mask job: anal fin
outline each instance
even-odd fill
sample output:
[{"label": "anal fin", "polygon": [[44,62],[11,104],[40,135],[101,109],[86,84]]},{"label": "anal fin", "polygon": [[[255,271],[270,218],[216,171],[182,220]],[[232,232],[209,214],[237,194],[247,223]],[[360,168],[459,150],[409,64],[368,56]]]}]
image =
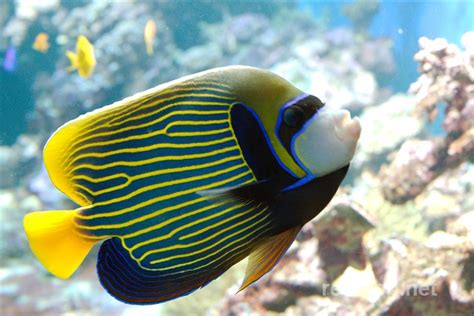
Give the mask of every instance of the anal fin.
[{"label": "anal fin", "polygon": [[97,266],[97,270],[101,284],[112,296],[121,301],[130,304],[137,304],[142,305],[155,304],[171,300],[191,293],[199,288],[203,287],[226,271],[229,267],[236,263],[233,261],[218,268],[209,267],[202,269],[182,271],[175,271],[169,274],[165,271],[160,271],[156,269],[145,269],[136,261],[132,258],[130,253],[123,247],[122,242],[119,238],[112,238],[103,242],[100,248]]},{"label": "anal fin", "polygon": [[241,291],[259,279],[273,268],[285,253],[295,239],[297,234],[300,230],[302,226],[296,226],[276,235],[268,237],[257,244],[250,254],[246,270],[245,277],[239,291]]}]

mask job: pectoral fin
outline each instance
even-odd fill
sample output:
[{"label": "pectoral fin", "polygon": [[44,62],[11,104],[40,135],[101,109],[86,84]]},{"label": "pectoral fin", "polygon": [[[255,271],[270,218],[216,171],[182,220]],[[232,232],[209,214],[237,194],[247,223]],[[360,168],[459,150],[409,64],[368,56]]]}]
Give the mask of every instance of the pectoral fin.
[{"label": "pectoral fin", "polygon": [[239,291],[244,289],[259,279],[272,269],[290,246],[301,228],[301,226],[297,226],[289,229],[279,234],[272,236],[266,238],[256,245],[249,256],[249,260],[247,265],[245,277]]},{"label": "pectoral fin", "polygon": [[255,182],[244,185],[210,190],[206,190],[197,192],[197,194],[210,199],[221,200],[233,200],[238,202],[256,204],[263,203],[267,203],[269,199],[279,193],[278,188],[274,185],[272,185],[272,180],[263,180]]}]

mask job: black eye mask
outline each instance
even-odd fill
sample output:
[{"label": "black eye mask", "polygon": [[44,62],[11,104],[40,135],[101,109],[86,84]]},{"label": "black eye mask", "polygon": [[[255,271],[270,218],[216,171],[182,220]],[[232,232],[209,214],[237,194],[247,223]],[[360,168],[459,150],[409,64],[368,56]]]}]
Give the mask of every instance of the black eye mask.
[{"label": "black eye mask", "polygon": [[293,137],[316,112],[324,106],[320,99],[309,94],[307,97],[285,108],[280,111],[280,123],[277,127],[278,137],[285,148],[291,154],[291,141]]}]

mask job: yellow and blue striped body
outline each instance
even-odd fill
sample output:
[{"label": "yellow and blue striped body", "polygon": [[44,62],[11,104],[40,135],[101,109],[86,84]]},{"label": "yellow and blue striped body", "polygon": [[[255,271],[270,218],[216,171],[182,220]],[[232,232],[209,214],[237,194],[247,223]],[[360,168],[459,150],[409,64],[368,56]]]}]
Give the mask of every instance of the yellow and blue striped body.
[{"label": "yellow and blue striped body", "polygon": [[56,211],[31,213],[25,217],[24,226],[33,252],[50,272],[62,278],[67,278],[73,273],[96,242],[102,241],[97,266],[100,281],[113,296],[127,303],[148,304],[163,302],[189,293],[213,280],[233,265],[249,255],[250,259],[243,288],[254,282],[272,268],[290,245],[302,225],[323,209],[335,192],[348,168],[329,176],[316,179],[307,177],[307,172],[292,155],[288,145],[298,129],[280,125],[282,110],[297,103],[307,110],[306,119],[310,118],[321,104],[319,100],[303,93],[278,76],[259,69],[247,67],[226,67],[194,75],[157,87],[84,115],[64,125],[49,140],[44,151],[45,164],[52,180],[59,189],[81,206],[76,211]]},{"label": "yellow and blue striped body", "polygon": [[[266,205],[254,205],[230,201],[215,202],[195,193],[199,191],[224,187],[232,187],[254,182],[256,178],[244,158],[231,124],[231,110],[236,98],[222,82],[196,82],[176,85],[140,102],[101,116],[99,120],[94,120],[70,141],[67,151],[63,151],[62,168],[68,174],[75,192],[87,205],[80,208],[74,222],[80,234],[87,238],[100,240],[115,237],[114,246],[121,250],[107,251],[117,253],[126,250],[132,259],[128,264],[137,264],[136,268],[149,271],[163,283],[163,277],[173,278],[184,275],[208,275],[214,271],[220,274],[237,261],[247,256],[254,241],[273,229],[270,214]],[[131,270],[126,269],[114,279],[124,278]]]}]

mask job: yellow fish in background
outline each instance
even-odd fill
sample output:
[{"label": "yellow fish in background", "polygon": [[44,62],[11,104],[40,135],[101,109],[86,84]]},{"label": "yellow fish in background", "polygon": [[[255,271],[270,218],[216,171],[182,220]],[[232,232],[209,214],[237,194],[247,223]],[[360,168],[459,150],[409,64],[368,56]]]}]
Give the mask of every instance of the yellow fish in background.
[{"label": "yellow fish in background", "polygon": [[80,35],[77,40],[76,45],[76,53],[68,50],[65,55],[70,59],[71,65],[67,70],[70,71],[77,69],[80,76],[86,78],[91,76],[93,72],[96,65],[96,61],[94,53],[94,47],[84,35]]},{"label": "yellow fish in background", "polygon": [[49,43],[49,38],[48,34],[44,33],[45,32],[41,32],[36,35],[32,48],[39,52],[46,53],[48,50],[50,46]]},{"label": "yellow fish in background", "polygon": [[145,40],[147,54],[150,56],[154,54],[153,45],[154,40],[156,33],[156,23],[152,20],[151,19],[147,21],[147,22],[144,29],[144,42]]}]

